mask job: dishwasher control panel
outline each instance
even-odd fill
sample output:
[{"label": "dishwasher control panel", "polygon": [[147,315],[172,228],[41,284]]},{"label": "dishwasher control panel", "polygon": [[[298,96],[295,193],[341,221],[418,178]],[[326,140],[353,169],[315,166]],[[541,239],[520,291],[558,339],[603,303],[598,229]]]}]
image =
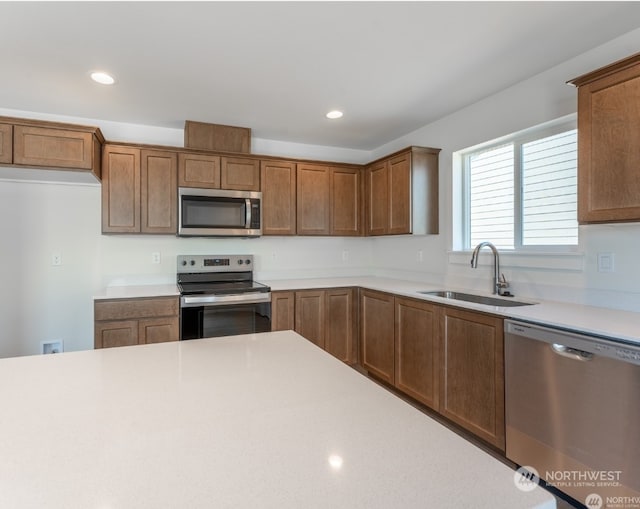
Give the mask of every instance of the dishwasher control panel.
[{"label": "dishwasher control panel", "polygon": [[588,335],[570,331],[521,322],[505,320],[505,333],[514,336],[519,336],[549,343],[556,352],[569,352],[574,356],[586,361],[598,356],[618,360],[640,366],[640,346],[631,345],[609,339]]}]

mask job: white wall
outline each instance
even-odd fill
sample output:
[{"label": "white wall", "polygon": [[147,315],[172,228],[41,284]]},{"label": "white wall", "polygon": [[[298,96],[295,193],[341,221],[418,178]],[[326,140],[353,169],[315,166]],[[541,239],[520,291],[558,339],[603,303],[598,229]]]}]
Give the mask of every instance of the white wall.
[{"label": "white wall", "polygon": [[[454,178],[454,152],[576,112],[577,102],[576,88],[565,84],[568,80],[637,52],[640,45],[640,28],[569,61],[376,149],[373,156],[379,157],[409,145],[425,145],[443,148],[440,157],[440,235],[420,238],[378,238],[373,241],[373,260],[376,274],[420,279],[435,284],[490,291],[491,268],[488,255],[482,257],[484,265],[474,271],[469,265],[470,255],[451,254],[453,220],[452,201],[459,191]],[[640,224],[593,226],[580,227],[580,256],[526,257],[502,256],[504,272],[516,295],[575,302],[640,311],[640,272],[636,262],[640,249]],[[596,257],[598,252],[610,252],[615,254],[615,273],[597,273]],[[415,261],[418,250],[424,251],[422,263]]]},{"label": "white wall", "polygon": [[[190,239],[156,235],[101,235],[100,185],[63,184],[46,182],[2,180],[0,170],[0,289],[0,357],[40,353],[40,341],[63,339],[65,351],[93,348],[93,295],[108,285],[171,283],[175,281],[177,254],[255,254],[255,273],[258,280],[338,275],[359,275],[371,272],[371,252],[369,239],[317,237],[264,237],[257,239]],[[0,115],[58,121],[99,126],[108,140],[182,146],[183,130],[170,129],[0,109]],[[256,153],[360,163],[370,159],[370,152],[254,139],[252,152]],[[51,258],[54,251],[62,255],[62,266],[52,266]],[[151,264],[151,252],[161,252],[161,264]],[[46,180],[47,171],[38,171],[36,177]],[[343,251],[347,251],[347,261],[343,260]]]},{"label": "white wall", "polygon": [[[0,181],[0,289],[0,357],[39,353],[41,340],[64,339],[65,350],[89,349],[93,344],[92,296],[104,286],[112,284],[136,284],[173,282],[176,254],[255,253],[257,279],[374,273],[474,289],[489,290],[490,267],[487,263],[477,270],[469,269],[466,255],[450,254],[452,233],[453,153],[458,150],[575,112],[577,92],[564,81],[636,52],[640,44],[639,29],[509,89],[370,152],[260,140],[253,140],[253,153],[364,163],[412,144],[441,147],[440,166],[440,236],[400,237],[370,239],[265,237],[258,239],[181,239],[169,236],[109,236],[100,234],[100,186]],[[506,277],[512,281],[514,293],[525,296],[579,302],[640,311],[640,272],[635,264],[640,248],[640,228],[639,224],[580,227],[580,255],[571,257],[504,257]],[[54,120],[100,126],[107,140],[182,146],[183,130],[48,115],[0,108],[0,115]],[[597,252],[615,253],[615,273],[597,273],[595,263]],[[55,267],[50,264],[53,251],[62,254],[62,265]],[[151,264],[151,252],[162,253],[162,264]],[[423,252],[423,262],[416,261],[418,250]],[[342,254],[345,249],[350,254],[344,263]]]}]

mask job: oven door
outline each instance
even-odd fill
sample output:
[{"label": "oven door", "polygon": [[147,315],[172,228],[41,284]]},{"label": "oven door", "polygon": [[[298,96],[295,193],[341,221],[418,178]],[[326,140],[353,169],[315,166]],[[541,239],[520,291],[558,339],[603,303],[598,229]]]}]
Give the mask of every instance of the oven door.
[{"label": "oven door", "polygon": [[270,293],[262,293],[252,297],[248,294],[237,296],[198,296],[181,298],[180,340],[183,340],[246,334],[271,331],[271,300]]}]

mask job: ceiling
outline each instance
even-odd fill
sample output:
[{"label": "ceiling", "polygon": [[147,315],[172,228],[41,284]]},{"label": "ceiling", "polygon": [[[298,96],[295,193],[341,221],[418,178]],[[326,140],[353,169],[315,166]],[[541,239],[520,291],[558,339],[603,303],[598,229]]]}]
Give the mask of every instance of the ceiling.
[{"label": "ceiling", "polygon": [[[640,2],[130,2],[0,2],[0,38],[1,56],[0,107],[22,110],[182,129],[185,119],[253,128],[253,137],[366,150],[374,148],[640,26]],[[109,88],[89,81],[89,72],[98,69],[113,72],[118,82]],[[343,119],[330,121],[323,115],[332,108],[344,110]]]}]

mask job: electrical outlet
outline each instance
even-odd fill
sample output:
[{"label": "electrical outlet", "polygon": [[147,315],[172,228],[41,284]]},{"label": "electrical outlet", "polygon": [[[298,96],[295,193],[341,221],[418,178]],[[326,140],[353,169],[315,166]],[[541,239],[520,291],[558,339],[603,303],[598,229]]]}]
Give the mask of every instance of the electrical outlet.
[{"label": "electrical outlet", "polygon": [[52,340],[50,341],[41,341],[41,354],[55,354],[64,352],[63,345],[63,340]]},{"label": "electrical outlet", "polygon": [[159,252],[153,252],[152,255],[152,263],[155,264],[160,264],[161,262],[161,253]]},{"label": "electrical outlet", "polygon": [[51,265],[54,266],[58,266],[62,265],[62,260],[61,253],[57,252],[53,252],[51,258]]},{"label": "electrical outlet", "polygon": [[420,263],[424,262],[423,261],[423,252],[422,250],[418,250],[416,254],[416,261]]},{"label": "electrical outlet", "polygon": [[343,250],[342,253],[342,260],[344,263],[348,262],[349,258],[349,251],[347,250]]}]

